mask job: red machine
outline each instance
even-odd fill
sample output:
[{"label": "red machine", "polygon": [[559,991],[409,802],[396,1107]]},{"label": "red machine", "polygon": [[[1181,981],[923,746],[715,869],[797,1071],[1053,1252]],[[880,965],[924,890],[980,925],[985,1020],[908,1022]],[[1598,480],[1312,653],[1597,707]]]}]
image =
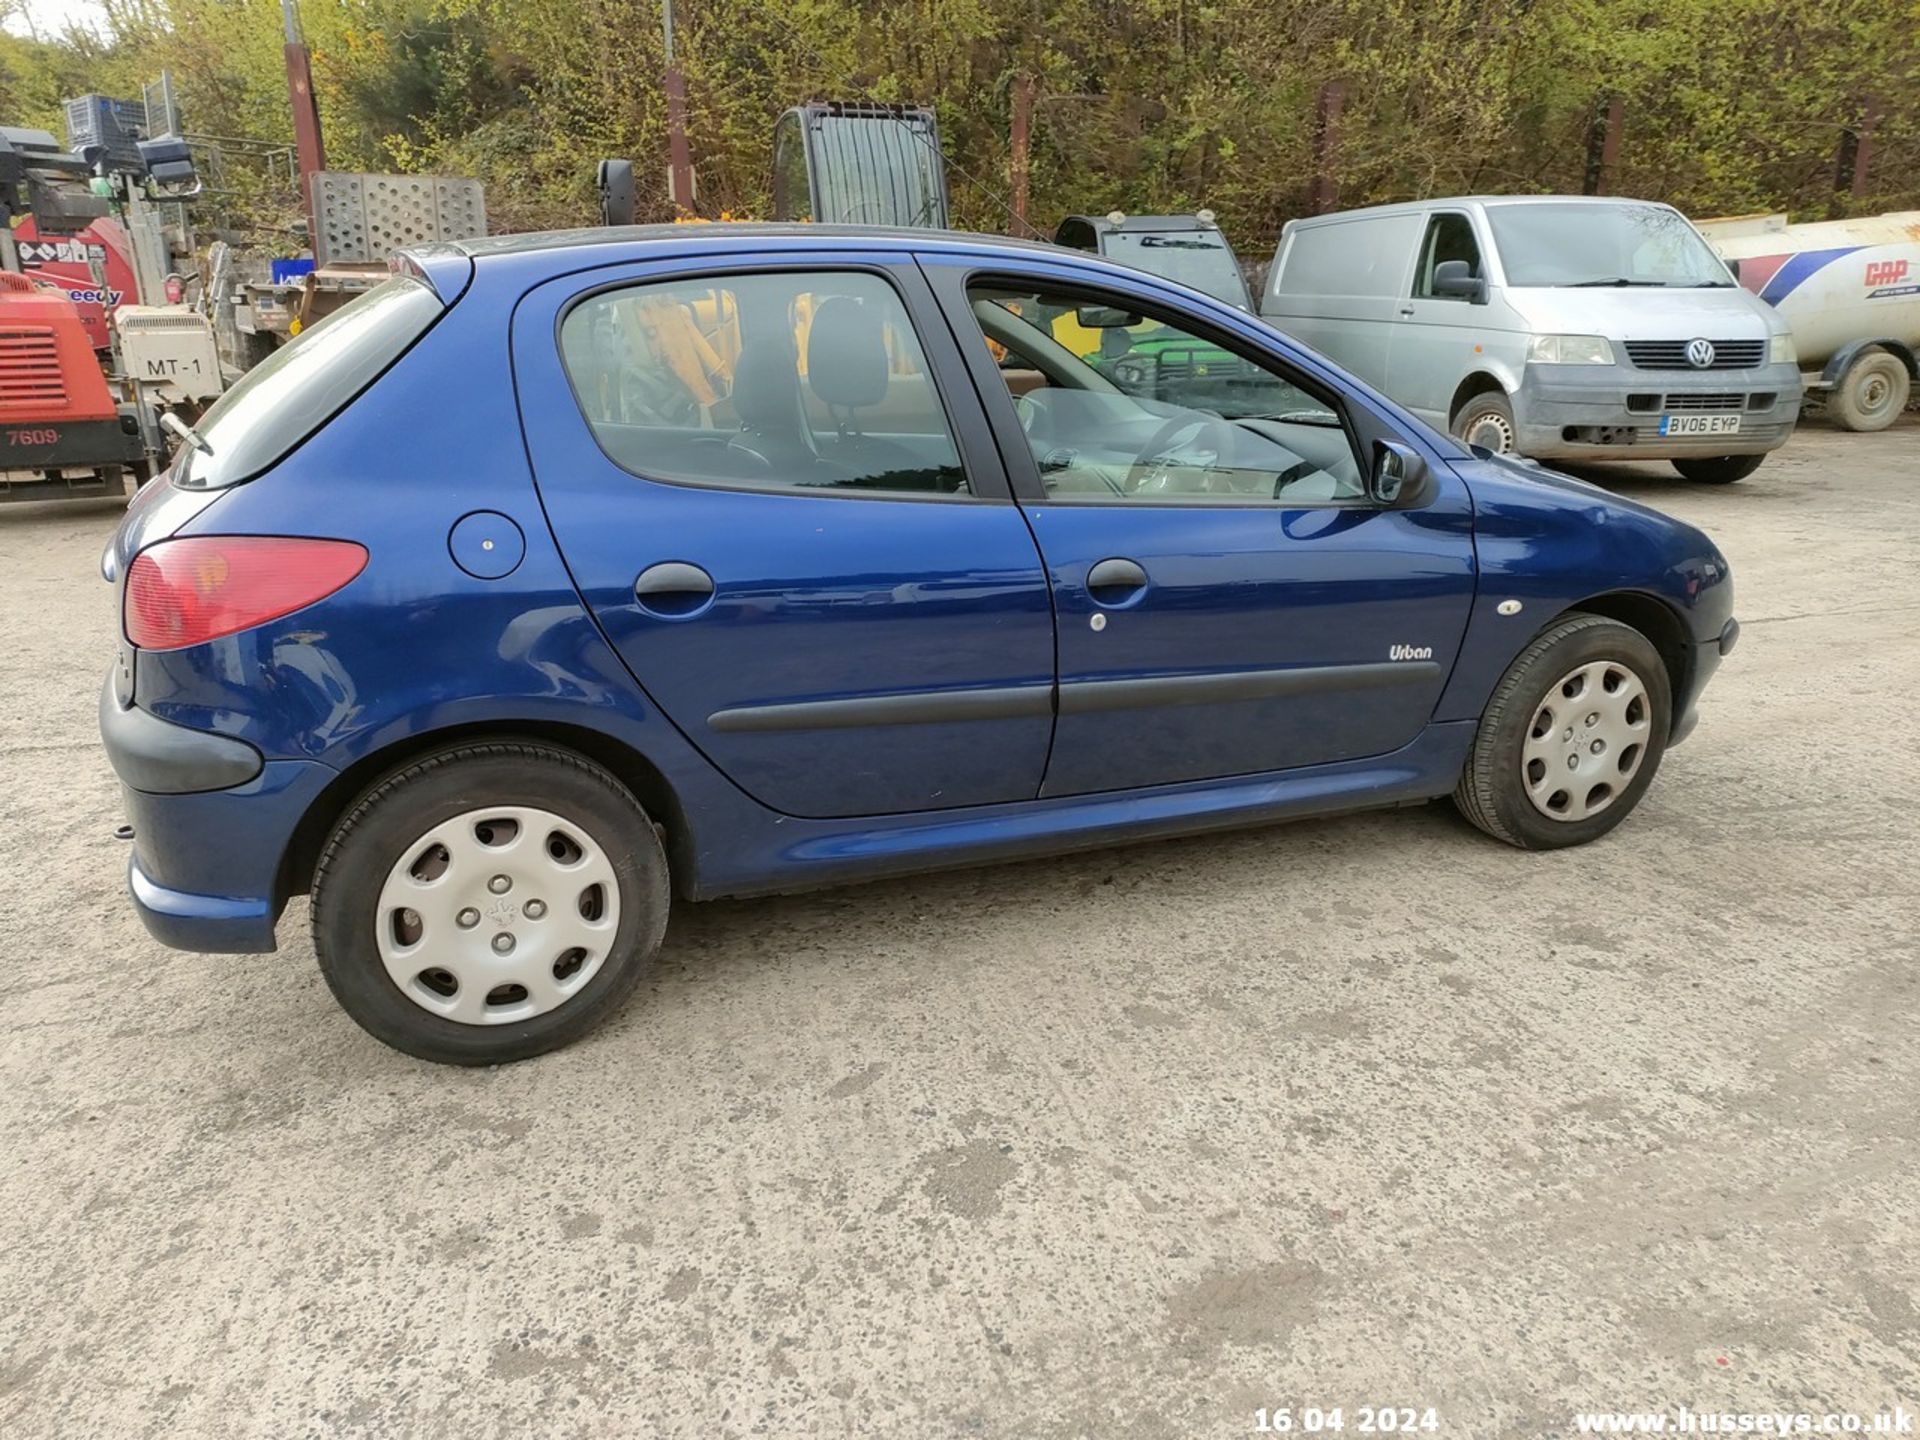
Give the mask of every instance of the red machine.
[{"label": "red machine", "polygon": [[0,271],[0,495],[14,499],[108,490],[108,479],[119,479],[120,467],[138,462],[143,453],[136,425],[120,415],[77,307],[60,288],[16,272]]}]

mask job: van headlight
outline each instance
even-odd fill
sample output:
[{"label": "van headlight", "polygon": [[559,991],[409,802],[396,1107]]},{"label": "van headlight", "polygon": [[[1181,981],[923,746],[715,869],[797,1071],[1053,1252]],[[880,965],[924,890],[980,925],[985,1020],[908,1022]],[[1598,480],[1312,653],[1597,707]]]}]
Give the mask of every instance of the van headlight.
[{"label": "van headlight", "polygon": [[1584,335],[1535,335],[1529,340],[1528,357],[1530,363],[1561,364],[1612,365],[1615,359],[1609,342],[1605,337]]},{"label": "van headlight", "polygon": [[1770,362],[1778,364],[1786,363],[1797,364],[1797,351],[1794,338],[1791,333],[1780,333],[1771,336],[1769,355]]}]

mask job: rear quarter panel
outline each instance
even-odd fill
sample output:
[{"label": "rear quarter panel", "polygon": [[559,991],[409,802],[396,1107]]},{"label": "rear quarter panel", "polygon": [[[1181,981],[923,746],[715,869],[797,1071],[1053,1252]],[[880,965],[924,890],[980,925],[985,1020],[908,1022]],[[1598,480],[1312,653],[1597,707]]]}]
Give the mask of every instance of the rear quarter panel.
[{"label": "rear quarter panel", "polygon": [[[645,703],[581,604],[540,508],[519,427],[507,351],[507,318],[518,289],[477,280],[474,288],[426,337],[343,413],[264,476],[224,492],[185,523],[180,534],[288,534],[354,540],[368,550],[368,566],[353,582],[323,601],[252,629],[188,649],[139,655],[137,701],[162,719],[237,736],[258,747],[267,759],[314,759],[338,771],[394,744],[449,727],[541,721],[596,727],[641,751],[676,784],[696,788],[712,775],[666,720]],[[503,579],[477,579],[454,562],[448,540],[455,523],[477,511],[501,516],[524,538],[525,556]]]}]

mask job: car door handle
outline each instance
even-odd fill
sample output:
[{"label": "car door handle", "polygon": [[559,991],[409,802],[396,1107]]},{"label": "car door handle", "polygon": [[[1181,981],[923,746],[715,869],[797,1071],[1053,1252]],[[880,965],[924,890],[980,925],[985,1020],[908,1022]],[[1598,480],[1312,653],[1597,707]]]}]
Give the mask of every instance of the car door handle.
[{"label": "car door handle", "polygon": [[1148,585],[1148,575],[1137,562],[1124,558],[1108,558],[1093,565],[1088,572],[1087,585],[1089,593],[1096,603],[1104,605],[1116,605],[1126,603]]},{"label": "car door handle", "polygon": [[1416,313],[1413,307],[1409,306],[1400,308],[1398,313],[1403,317],[1412,317]]},{"label": "car door handle", "polygon": [[634,590],[636,602],[643,611],[664,618],[685,618],[703,611],[713,599],[715,587],[712,577],[700,567],[682,562],[665,562],[648,567],[635,579]]}]

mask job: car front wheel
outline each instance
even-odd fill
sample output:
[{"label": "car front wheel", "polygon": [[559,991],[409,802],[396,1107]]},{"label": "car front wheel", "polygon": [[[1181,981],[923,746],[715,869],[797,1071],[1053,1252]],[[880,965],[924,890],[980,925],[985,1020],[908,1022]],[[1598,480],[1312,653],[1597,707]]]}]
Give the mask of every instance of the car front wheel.
[{"label": "car front wheel", "polygon": [[411,1056],[445,1063],[479,1065],[527,1058],[569,1044],[612,1015],[640,982],[663,937],[669,903],[668,868],[659,836],[633,797],[605,769],[569,752],[537,745],[496,743],[461,746],[408,765],[364,795],[335,829],[316,869],[312,906],[314,943],[324,978],[347,1013],[374,1037]]},{"label": "car front wheel", "polygon": [[1517,442],[1517,427],[1510,400],[1500,391],[1486,391],[1469,398],[1453,416],[1452,433],[1463,442],[1500,454],[1514,452]]},{"label": "car front wheel", "polygon": [[1453,798],[1466,819],[1496,838],[1526,849],[1558,848],[1597,839],[1625,819],[1651,784],[1665,750],[1672,704],[1668,675],[1660,656],[1643,634],[1617,621],[1590,614],[1572,614],[1555,623],[1528,645],[1502,678],[1484,712]]}]

